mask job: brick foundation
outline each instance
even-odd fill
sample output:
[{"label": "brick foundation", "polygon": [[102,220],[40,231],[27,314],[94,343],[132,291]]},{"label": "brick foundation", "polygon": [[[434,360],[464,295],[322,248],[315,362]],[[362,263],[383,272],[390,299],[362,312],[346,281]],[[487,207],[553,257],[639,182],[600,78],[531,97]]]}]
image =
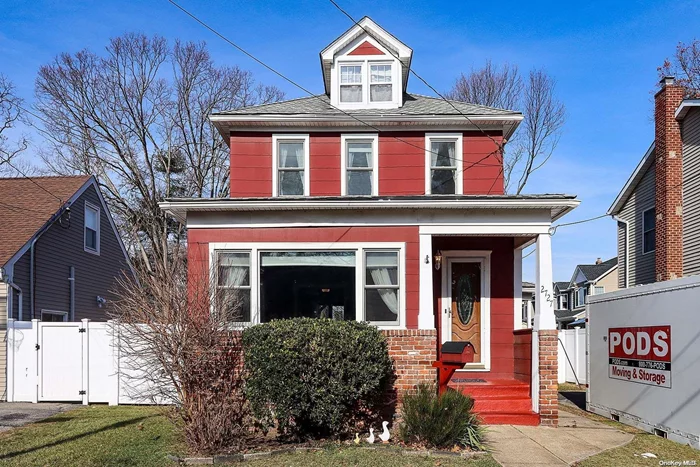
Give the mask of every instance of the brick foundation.
[{"label": "brick foundation", "polygon": [[437,370],[431,366],[437,358],[437,330],[422,330],[410,329],[408,330],[386,330],[382,331],[388,340],[389,354],[394,361],[396,377],[394,387],[399,397],[404,391],[414,389],[418,383],[435,383],[437,378]]},{"label": "brick foundation", "polygon": [[554,427],[558,426],[558,358],[557,354],[558,348],[558,330],[541,330],[538,332],[539,350],[539,375],[540,379],[539,394],[540,425],[544,426]]}]

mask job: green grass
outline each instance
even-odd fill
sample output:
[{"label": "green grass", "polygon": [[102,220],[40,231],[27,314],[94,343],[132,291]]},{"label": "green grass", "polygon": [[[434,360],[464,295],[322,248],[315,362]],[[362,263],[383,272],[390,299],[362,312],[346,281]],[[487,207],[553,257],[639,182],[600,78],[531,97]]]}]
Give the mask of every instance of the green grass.
[{"label": "green grass", "polygon": [[150,466],[174,465],[166,460],[166,455],[180,452],[182,448],[173,425],[165,416],[162,408],[125,406],[112,407],[104,406],[90,406],[66,412],[27,426],[0,433],[0,465],[77,466]]},{"label": "green grass", "polygon": [[[172,423],[167,419],[163,408],[126,406],[111,407],[103,406],[90,406],[59,414],[37,423],[0,433],[0,466],[17,466],[176,466],[165,457],[169,454],[184,454],[184,448]],[[263,467],[364,466],[368,467],[429,466],[451,467],[456,466],[485,467],[499,467],[490,455],[474,459],[404,456],[395,448],[379,448],[373,450],[333,445],[322,451],[290,454],[265,458],[241,465]]]},{"label": "green grass", "polygon": [[324,466],[383,467],[399,467],[403,466],[422,467],[455,467],[459,466],[478,467],[497,467],[501,466],[489,454],[473,459],[411,455],[407,456],[401,454],[400,450],[380,448],[376,450],[371,450],[354,447],[347,448],[332,448],[321,451],[289,454],[249,461],[241,465],[248,467],[320,467]]},{"label": "green grass", "polygon": [[[575,465],[582,467],[606,467],[615,465],[636,466],[658,466],[660,461],[696,461],[700,466],[700,451],[694,449],[689,446],[677,443],[640,430],[636,428],[582,410],[560,405],[560,410],[565,410],[614,427],[622,431],[636,435],[631,442],[623,446],[609,450],[588,458]],[[645,459],[641,457],[642,453],[654,453],[658,458]]]}]

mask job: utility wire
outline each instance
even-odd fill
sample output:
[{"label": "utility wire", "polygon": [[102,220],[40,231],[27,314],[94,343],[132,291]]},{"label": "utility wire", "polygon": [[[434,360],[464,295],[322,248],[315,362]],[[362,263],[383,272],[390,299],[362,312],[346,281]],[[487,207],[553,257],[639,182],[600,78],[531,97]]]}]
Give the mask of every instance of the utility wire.
[{"label": "utility wire", "polygon": [[558,224],[549,228],[549,232],[550,236],[555,235],[558,228],[568,226],[581,224],[597,220],[608,216],[608,214],[604,214],[595,217],[567,223]]},{"label": "utility wire", "polygon": [[24,178],[30,181],[35,185],[45,192],[59,201],[62,206],[64,202],[62,199],[41,185],[32,178],[27,175],[10,161],[9,157],[8,159],[1,159],[0,162],[7,164],[23,176],[19,178]]},{"label": "utility wire", "polygon": [[[192,13],[173,0],[166,0],[202,26],[257,63],[289,83],[318,100],[358,122],[378,132],[384,132],[388,130],[383,130],[369,123],[364,121],[356,116],[327,102],[321,96],[314,93],[256,57],[254,55],[232,41]],[[417,145],[396,136],[391,136],[396,140],[427,152],[438,155],[437,153],[422,146]],[[499,151],[502,151],[500,144],[483,130],[479,129],[487,136],[499,146]],[[466,162],[462,159],[452,158],[451,159]],[[478,164],[472,163],[470,168]],[[494,150],[490,155],[497,153]]]}]

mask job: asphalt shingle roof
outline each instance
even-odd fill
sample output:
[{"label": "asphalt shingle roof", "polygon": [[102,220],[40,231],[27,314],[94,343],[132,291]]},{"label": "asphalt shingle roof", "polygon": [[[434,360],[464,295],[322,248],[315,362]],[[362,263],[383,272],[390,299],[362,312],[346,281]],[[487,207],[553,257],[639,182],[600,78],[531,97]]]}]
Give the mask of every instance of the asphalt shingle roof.
[{"label": "asphalt shingle roof", "polygon": [[317,115],[340,116],[344,113],[362,115],[449,115],[491,115],[495,116],[520,115],[520,112],[456,101],[447,102],[443,99],[415,94],[404,93],[404,106],[397,109],[357,109],[341,111],[331,106],[329,97],[325,94],[254,106],[246,107],[216,113],[213,115],[247,115],[280,114],[297,115],[310,114]]},{"label": "asphalt shingle roof", "polygon": [[580,308],[573,310],[556,310],[554,311],[556,319],[561,320],[573,318],[584,311]]},{"label": "asphalt shingle roof", "polygon": [[560,289],[558,290],[563,290],[568,288],[569,286],[569,282],[567,281],[565,282],[554,282],[554,285]]},{"label": "asphalt shingle roof", "polygon": [[577,266],[581,271],[587,280],[591,281],[596,279],[616,265],[618,260],[617,257],[615,257],[599,264],[581,265]]},{"label": "asphalt shingle roof", "polygon": [[61,208],[62,204],[57,198],[61,199],[64,203],[89,180],[90,176],[60,176],[53,177],[11,178],[0,178],[0,266],[5,264],[21,247],[25,245],[42,226]]}]

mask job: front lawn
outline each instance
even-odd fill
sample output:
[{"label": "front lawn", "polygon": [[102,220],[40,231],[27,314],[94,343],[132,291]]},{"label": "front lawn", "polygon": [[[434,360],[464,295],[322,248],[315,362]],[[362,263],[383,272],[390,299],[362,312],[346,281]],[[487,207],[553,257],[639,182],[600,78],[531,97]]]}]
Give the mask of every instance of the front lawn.
[{"label": "front lawn", "polygon": [[165,417],[163,408],[127,406],[110,407],[100,406],[80,407],[27,426],[0,433],[0,465],[98,466],[157,466],[170,464],[166,459],[166,454],[178,453],[182,449],[175,431],[170,421]]},{"label": "front lawn", "polygon": [[[128,406],[90,406],[75,409],[27,426],[0,433],[0,465],[17,466],[36,465],[65,466],[175,466],[165,456],[169,454],[184,455],[184,448],[173,425],[166,417],[164,408]],[[355,447],[344,447],[332,446],[321,451],[281,455],[248,462],[241,465],[258,467],[362,466],[373,467],[379,465],[383,467],[414,466],[443,466],[495,467],[499,465],[488,455],[472,460],[402,455],[399,450],[379,448],[372,450]]]}]

